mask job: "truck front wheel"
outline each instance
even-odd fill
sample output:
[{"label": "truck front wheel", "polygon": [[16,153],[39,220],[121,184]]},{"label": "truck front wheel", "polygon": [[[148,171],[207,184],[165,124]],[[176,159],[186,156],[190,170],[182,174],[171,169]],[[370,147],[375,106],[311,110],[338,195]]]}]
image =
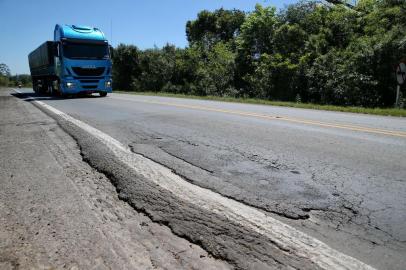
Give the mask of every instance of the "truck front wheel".
[{"label": "truck front wheel", "polygon": [[107,96],[107,92],[99,92],[100,97],[106,97]]}]

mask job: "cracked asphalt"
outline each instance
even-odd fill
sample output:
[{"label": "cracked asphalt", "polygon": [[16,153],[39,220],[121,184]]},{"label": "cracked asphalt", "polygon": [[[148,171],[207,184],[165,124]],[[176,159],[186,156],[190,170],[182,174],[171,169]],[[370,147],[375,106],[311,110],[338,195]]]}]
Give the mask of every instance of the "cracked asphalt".
[{"label": "cracked asphalt", "polygon": [[232,269],[226,262],[215,259],[203,249],[173,234],[168,227],[154,222],[144,214],[136,211],[120,199],[110,180],[83,161],[78,145],[54,120],[30,104],[10,95],[8,90],[0,88],[0,251],[0,269],[166,269]]},{"label": "cracked asphalt", "polygon": [[[379,133],[387,130],[402,136],[406,130],[406,120],[402,118],[386,117],[240,104],[195,100],[113,94],[106,98],[55,99],[43,97],[42,101],[106,133],[128,146],[132,151],[163,165],[193,184],[212,190],[227,197],[257,208],[323,241],[336,249],[359,259],[379,269],[403,269],[406,264],[406,172],[406,137]],[[273,115],[275,119],[266,119],[257,115]],[[314,124],[315,120],[324,124]]]}]

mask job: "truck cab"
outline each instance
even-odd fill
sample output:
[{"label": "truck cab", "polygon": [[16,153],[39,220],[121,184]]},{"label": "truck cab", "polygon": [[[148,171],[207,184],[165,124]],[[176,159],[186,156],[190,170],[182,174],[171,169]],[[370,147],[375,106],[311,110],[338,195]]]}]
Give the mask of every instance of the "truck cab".
[{"label": "truck cab", "polygon": [[54,32],[55,56],[55,74],[58,79],[53,86],[57,88],[56,90],[64,94],[92,93],[96,92],[103,96],[112,91],[112,81],[111,77],[112,67],[109,44],[101,30],[93,27],[70,25],[62,25],[56,24]]}]

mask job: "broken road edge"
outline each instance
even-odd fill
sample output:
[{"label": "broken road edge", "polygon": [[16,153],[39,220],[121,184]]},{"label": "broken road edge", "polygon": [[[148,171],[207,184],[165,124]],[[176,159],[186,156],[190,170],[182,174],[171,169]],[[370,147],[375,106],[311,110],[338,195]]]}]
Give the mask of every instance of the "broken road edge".
[{"label": "broken road edge", "polygon": [[283,269],[288,268],[301,269],[374,269],[374,268],[352,257],[338,251],[317,239],[310,236],[278,220],[255,208],[225,197],[210,190],[194,185],[175,173],[171,170],[145,157],[131,151],[128,147],[101,131],[58,110],[53,107],[28,95],[25,99],[54,119],[62,129],[74,138],[79,147],[84,161],[100,172],[106,175],[115,186],[121,200],[125,201],[137,211],[144,213],[153,221],[169,227],[174,234],[202,247],[215,258],[225,260],[237,269]]}]

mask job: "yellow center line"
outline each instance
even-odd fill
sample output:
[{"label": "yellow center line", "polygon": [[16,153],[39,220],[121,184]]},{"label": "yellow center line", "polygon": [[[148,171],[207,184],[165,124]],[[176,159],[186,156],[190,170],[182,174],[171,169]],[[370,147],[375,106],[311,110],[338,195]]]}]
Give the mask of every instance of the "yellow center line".
[{"label": "yellow center line", "polygon": [[[303,124],[325,127],[335,128],[356,131],[371,133],[387,135],[399,137],[406,137],[406,132],[381,129],[360,126],[354,125],[334,123],[322,122],[311,120],[295,118],[291,117],[279,116],[275,116],[250,112],[222,109],[197,105],[190,105],[168,102],[163,102],[147,100],[132,100],[132,101],[151,104],[159,105],[163,105],[177,107],[181,108],[201,110],[214,112],[218,112],[237,115],[254,117],[264,119],[285,121]],[[119,99],[123,99],[125,98],[113,97]]]}]

